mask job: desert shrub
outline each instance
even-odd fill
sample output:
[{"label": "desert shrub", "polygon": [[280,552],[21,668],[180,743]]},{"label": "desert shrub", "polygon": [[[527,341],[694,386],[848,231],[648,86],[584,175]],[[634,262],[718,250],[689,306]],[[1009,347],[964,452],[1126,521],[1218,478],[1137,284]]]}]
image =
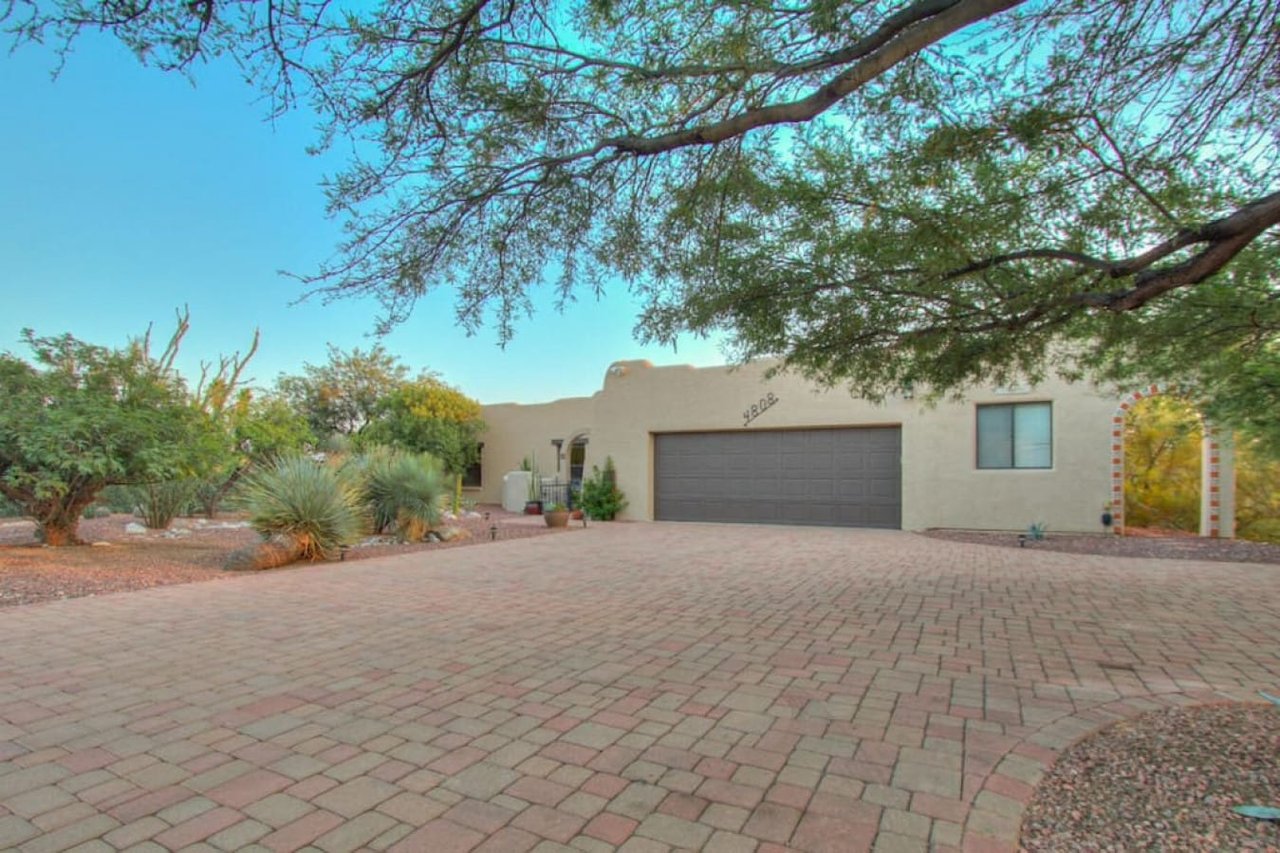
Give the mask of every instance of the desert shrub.
[{"label": "desert shrub", "polygon": [[16,503],[0,495],[0,518],[5,518],[20,517],[25,514],[24,509]]},{"label": "desert shrub", "polygon": [[1252,519],[1246,524],[1241,524],[1237,529],[1237,536],[1242,539],[1265,542],[1280,543],[1280,519],[1273,518],[1269,519]]},{"label": "desert shrub", "polygon": [[611,520],[628,505],[623,492],[616,486],[616,471],[612,458],[607,456],[603,471],[597,466],[592,467],[592,475],[583,481],[581,492],[581,506],[589,518],[596,520]]},{"label": "desert shrub", "polygon": [[148,528],[160,530],[167,529],[174,518],[191,510],[195,493],[196,484],[189,480],[174,480],[140,485],[132,488],[135,499],[136,512]]},{"label": "desert shrub", "polygon": [[439,522],[443,502],[448,499],[450,490],[442,463],[427,453],[416,454],[384,448],[375,448],[358,460],[361,499],[370,518],[372,528],[378,533],[394,529],[401,538],[411,541],[422,539],[428,531]]},{"label": "desert shrub", "polygon": [[351,436],[339,433],[334,433],[326,436],[317,443],[317,451],[328,456],[345,456],[353,452],[356,448],[356,442]]},{"label": "desert shrub", "polygon": [[237,504],[249,514],[250,525],[265,537],[280,536],[289,537],[298,543],[301,557],[305,559],[326,558],[357,539],[365,527],[356,484],[345,469],[322,465],[303,455],[290,453],[250,473],[241,483],[236,498]]}]

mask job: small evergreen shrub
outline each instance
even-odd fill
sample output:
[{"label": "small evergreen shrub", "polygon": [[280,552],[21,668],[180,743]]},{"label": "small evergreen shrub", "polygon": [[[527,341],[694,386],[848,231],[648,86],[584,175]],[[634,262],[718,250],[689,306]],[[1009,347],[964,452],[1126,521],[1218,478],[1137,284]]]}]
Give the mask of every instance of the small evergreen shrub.
[{"label": "small evergreen shrub", "polygon": [[598,466],[592,466],[592,475],[583,481],[581,495],[581,505],[588,517],[594,520],[611,520],[628,505],[623,492],[616,486],[616,470],[611,457],[606,457],[605,466],[602,471]]},{"label": "small evergreen shrub", "polygon": [[298,543],[301,558],[313,560],[332,556],[343,546],[354,542],[362,533],[365,527],[358,489],[347,470],[319,464],[305,456],[293,454],[283,456],[248,475],[242,483],[236,502],[248,512],[250,524],[264,537],[284,536]]}]

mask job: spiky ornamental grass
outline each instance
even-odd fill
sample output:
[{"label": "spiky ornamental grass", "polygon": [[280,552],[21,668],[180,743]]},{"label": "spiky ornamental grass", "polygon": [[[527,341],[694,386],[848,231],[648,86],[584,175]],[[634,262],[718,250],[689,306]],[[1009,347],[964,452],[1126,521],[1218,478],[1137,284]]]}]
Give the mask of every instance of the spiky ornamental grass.
[{"label": "spiky ornamental grass", "polygon": [[359,472],[361,501],[370,517],[373,529],[380,533],[394,527],[401,538],[410,541],[420,540],[440,519],[443,503],[449,497],[449,484],[440,461],[427,453],[415,454],[387,448],[375,448],[360,459],[356,466]]},{"label": "spiky ornamental grass", "polygon": [[300,455],[286,455],[263,467],[246,478],[239,493],[238,503],[249,513],[251,526],[265,537],[286,535],[299,545],[303,559],[326,558],[357,539],[366,528],[356,484],[350,474],[340,469],[319,464],[310,458]]}]

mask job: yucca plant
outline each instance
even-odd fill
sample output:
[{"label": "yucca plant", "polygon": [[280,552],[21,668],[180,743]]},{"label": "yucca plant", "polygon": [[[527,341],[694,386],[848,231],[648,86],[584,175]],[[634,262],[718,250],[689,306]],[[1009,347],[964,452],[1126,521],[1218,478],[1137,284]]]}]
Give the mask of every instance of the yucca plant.
[{"label": "yucca plant", "polygon": [[401,538],[411,541],[420,540],[440,519],[442,503],[448,498],[449,488],[442,464],[429,454],[414,454],[383,448],[375,448],[363,456],[356,464],[359,473],[361,500],[370,518],[372,528],[378,533],[394,528]]},{"label": "yucca plant", "polygon": [[241,484],[237,501],[249,514],[249,522],[263,537],[282,536],[294,541],[304,559],[327,558],[360,536],[365,526],[358,492],[349,474],[340,469],[320,464],[303,455],[285,455],[251,473]]}]

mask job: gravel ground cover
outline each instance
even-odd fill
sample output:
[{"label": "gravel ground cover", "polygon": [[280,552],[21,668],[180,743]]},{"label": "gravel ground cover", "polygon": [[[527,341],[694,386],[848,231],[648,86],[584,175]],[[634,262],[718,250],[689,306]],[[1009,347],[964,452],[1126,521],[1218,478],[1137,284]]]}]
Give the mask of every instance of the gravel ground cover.
[{"label": "gravel ground cover", "polygon": [[[1192,535],[1152,531],[1131,531],[1125,536],[1058,533],[1050,531],[1045,540],[1025,542],[1025,548],[1030,549],[1086,554],[1182,560],[1197,560],[1280,564],[1280,544],[1230,539],[1204,538]],[[1021,547],[1017,533],[934,529],[923,532],[928,537],[1003,547]]]},{"label": "gravel ground cover", "polygon": [[1114,724],[1084,739],[1061,756],[1037,788],[1023,818],[1021,849],[1030,851],[1280,851],[1280,824],[1241,817],[1231,810],[1236,805],[1254,804],[1280,807],[1280,708],[1265,703],[1199,706],[1152,712]]},{"label": "gravel ground cover", "polygon": [[[176,519],[169,532],[153,531],[143,534],[127,534],[124,527],[136,518],[119,514],[82,521],[79,535],[87,542],[107,544],[62,548],[46,548],[34,540],[34,523],[20,520],[0,520],[0,608],[68,598],[108,594],[177,583],[216,580],[236,575],[221,569],[229,552],[260,540],[260,536],[249,528],[229,526],[237,517],[228,515],[208,524],[200,519]],[[478,518],[461,518],[447,524],[466,529],[466,534],[445,543],[380,543],[346,550],[345,562],[372,557],[475,545],[558,532],[547,528],[541,518],[509,513],[496,506],[482,506]]]}]

